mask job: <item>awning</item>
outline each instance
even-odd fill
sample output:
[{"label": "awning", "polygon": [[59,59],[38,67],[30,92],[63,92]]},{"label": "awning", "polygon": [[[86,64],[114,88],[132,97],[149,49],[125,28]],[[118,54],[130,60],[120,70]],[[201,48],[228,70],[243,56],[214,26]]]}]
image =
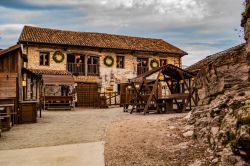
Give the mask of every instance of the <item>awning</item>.
[{"label": "awning", "polygon": [[72,75],[42,75],[42,80],[44,85],[70,85],[74,84],[74,81]]},{"label": "awning", "polygon": [[39,77],[39,79],[41,78],[44,85],[72,85],[74,84],[74,80],[72,75],[69,71],[65,70],[49,70],[33,69],[29,69],[23,68],[24,73],[25,72]]}]

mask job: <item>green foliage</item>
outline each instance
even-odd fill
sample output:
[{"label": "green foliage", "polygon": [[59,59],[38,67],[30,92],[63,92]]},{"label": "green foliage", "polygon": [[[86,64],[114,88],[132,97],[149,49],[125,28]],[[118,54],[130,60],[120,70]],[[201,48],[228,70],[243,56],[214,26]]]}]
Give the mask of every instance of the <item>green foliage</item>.
[{"label": "green foliage", "polygon": [[238,119],[238,126],[241,125],[250,125],[250,114],[246,117],[242,118],[242,117]]},{"label": "green foliage", "polygon": [[245,92],[241,92],[237,95],[241,96],[245,96],[246,95]]},{"label": "green foliage", "polygon": [[[55,51],[52,57],[53,59],[56,63],[60,63],[64,61],[65,57],[65,55],[60,51]],[[62,57],[58,59],[58,56],[60,56]]]},{"label": "green foliage", "polygon": [[236,135],[232,132],[227,131],[229,132],[225,133],[227,134],[227,140],[230,142],[234,141],[236,139]]},{"label": "green foliage", "polygon": [[230,105],[230,109],[231,108],[234,110],[236,110],[244,106],[246,104],[241,102],[241,101],[236,101]]},{"label": "green foliage", "polygon": [[104,59],[104,64],[108,67],[112,67],[114,64],[114,58],[111,56],[106,56]]},{"label": "green foliage", "polygon": [[250,3],[246,3],[245,1],[245,10],[242,14],[242,27],[245,23],[247,18],[250,11]]}]

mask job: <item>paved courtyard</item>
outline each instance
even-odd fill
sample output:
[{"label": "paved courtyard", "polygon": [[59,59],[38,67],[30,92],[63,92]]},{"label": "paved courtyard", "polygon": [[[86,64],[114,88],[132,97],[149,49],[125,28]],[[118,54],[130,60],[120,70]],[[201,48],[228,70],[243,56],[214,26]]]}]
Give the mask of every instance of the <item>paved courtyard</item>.
[{"label": "paved courtyard", "polygon": [[0,150],[4,150],[26,148],[42,147],[69,144],[73,144],[91,142],[103,141],[104,136],[105,132],[106,126],[115,121],[130,115],[122,112],[122,108],[100,109],[96,109],[78,108],[74,111],[46,111],[42,112],[42,118],[38,118],[38,123],[17,125],[13,127],[10,131],[2,133],[2,137],[0,139]]},{"label": "paved courtyard", "polygon": [[123,113],[121,108],[103,109],[94,109],[78,108],[74,111],[43,111],[42,118],[38,118],[38,122],[33,124],[23,124],[14,126],[10,131],[2,133],[2,137],[0,139],[0,165],[9,166],[17,166],[15,165],[24,166],[67,166],[81,166],[85,165],[92,166],[104,166],[104,139],[106,127],[113,122],[120,120],[129,115],[124,113]]}]

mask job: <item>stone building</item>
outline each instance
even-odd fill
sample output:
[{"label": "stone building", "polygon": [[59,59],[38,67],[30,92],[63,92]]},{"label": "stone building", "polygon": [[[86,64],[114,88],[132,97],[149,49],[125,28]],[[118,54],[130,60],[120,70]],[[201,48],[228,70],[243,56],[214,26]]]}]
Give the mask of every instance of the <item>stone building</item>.
[{"label": "stone building", "polygon": [[[182,63],[181,58],[188,53],[160,39],[145,38],[106,34],[102,33],[78,32],[50,29],[37,27],[25,26],[21,34],[18,42],[22,45],[23,54],[27,57],[27,61],[24,66],[30,72],[37,73],[46,74],[48,71],[53,72],[64,72],[66,71],[72,74],[75,83],[77,94],[77,101],[78,105],[84,105],[93,106],[89,103],[94,103],[95,99],[91,96],[92,92],[120,92],[128,81],[128,79],[135,77],[155,67],[167,64],[173,64],[181,67]],[[62,91],[55,83],[55,86],[50,86],[45,93],[48,95],[52,95],[56,93],[55,91]],[[27,84],[27,97],[37,88],[31,88]],[[86,102],[81,100],[86,100],[86,97],[90,99]]]}]

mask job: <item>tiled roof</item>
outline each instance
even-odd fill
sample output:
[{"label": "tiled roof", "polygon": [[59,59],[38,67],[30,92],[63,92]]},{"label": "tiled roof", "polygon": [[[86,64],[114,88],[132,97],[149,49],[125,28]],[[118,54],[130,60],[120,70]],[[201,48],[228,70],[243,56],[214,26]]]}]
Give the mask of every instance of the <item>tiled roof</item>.
[{"label": "tiled roof", "polygon": [[29,72],[30,72],[36,75],[70,75],[72,74],[68,71],[66,70],[48,70],[34,69],[24,69],[27,70]]},{"label": "tiled roof", "polygon": [[6,49],[4,49],[0,50],[0,56],[7,53],[15,50],[20,48],[20,45],[16,44],[18,45],[14,45]]},{"label": "tiled roof", "polygon": [[243,49],[245,45],[245,43],[242,43],[242,44],[235,46],[224,51],[222,51],[218,53],[208,56],[204,59],[203,59],[192,65],[186,68],[186,70],[191,71],[199,70],[200,69],[205,66],[206,66],[211,62],[215,61],[218,58],[226,55],[231,52],[237,51]]},{"label": "tiled roof", "polygon": [[187,53],[180,49],[172,45],[161,39],[144,38],[118,35],[107,34],[103,33],[83,32],[79,32],[60,30],[28,26],[24,26],[23,30],[19,38],[19,42],[22,43],[28,42],[32,43],[53,44],[65,45],[90,47],[101,48],[118,49],[129,50],[141,51],[165,53],[172,53],[176,54],[187,55]]}]

